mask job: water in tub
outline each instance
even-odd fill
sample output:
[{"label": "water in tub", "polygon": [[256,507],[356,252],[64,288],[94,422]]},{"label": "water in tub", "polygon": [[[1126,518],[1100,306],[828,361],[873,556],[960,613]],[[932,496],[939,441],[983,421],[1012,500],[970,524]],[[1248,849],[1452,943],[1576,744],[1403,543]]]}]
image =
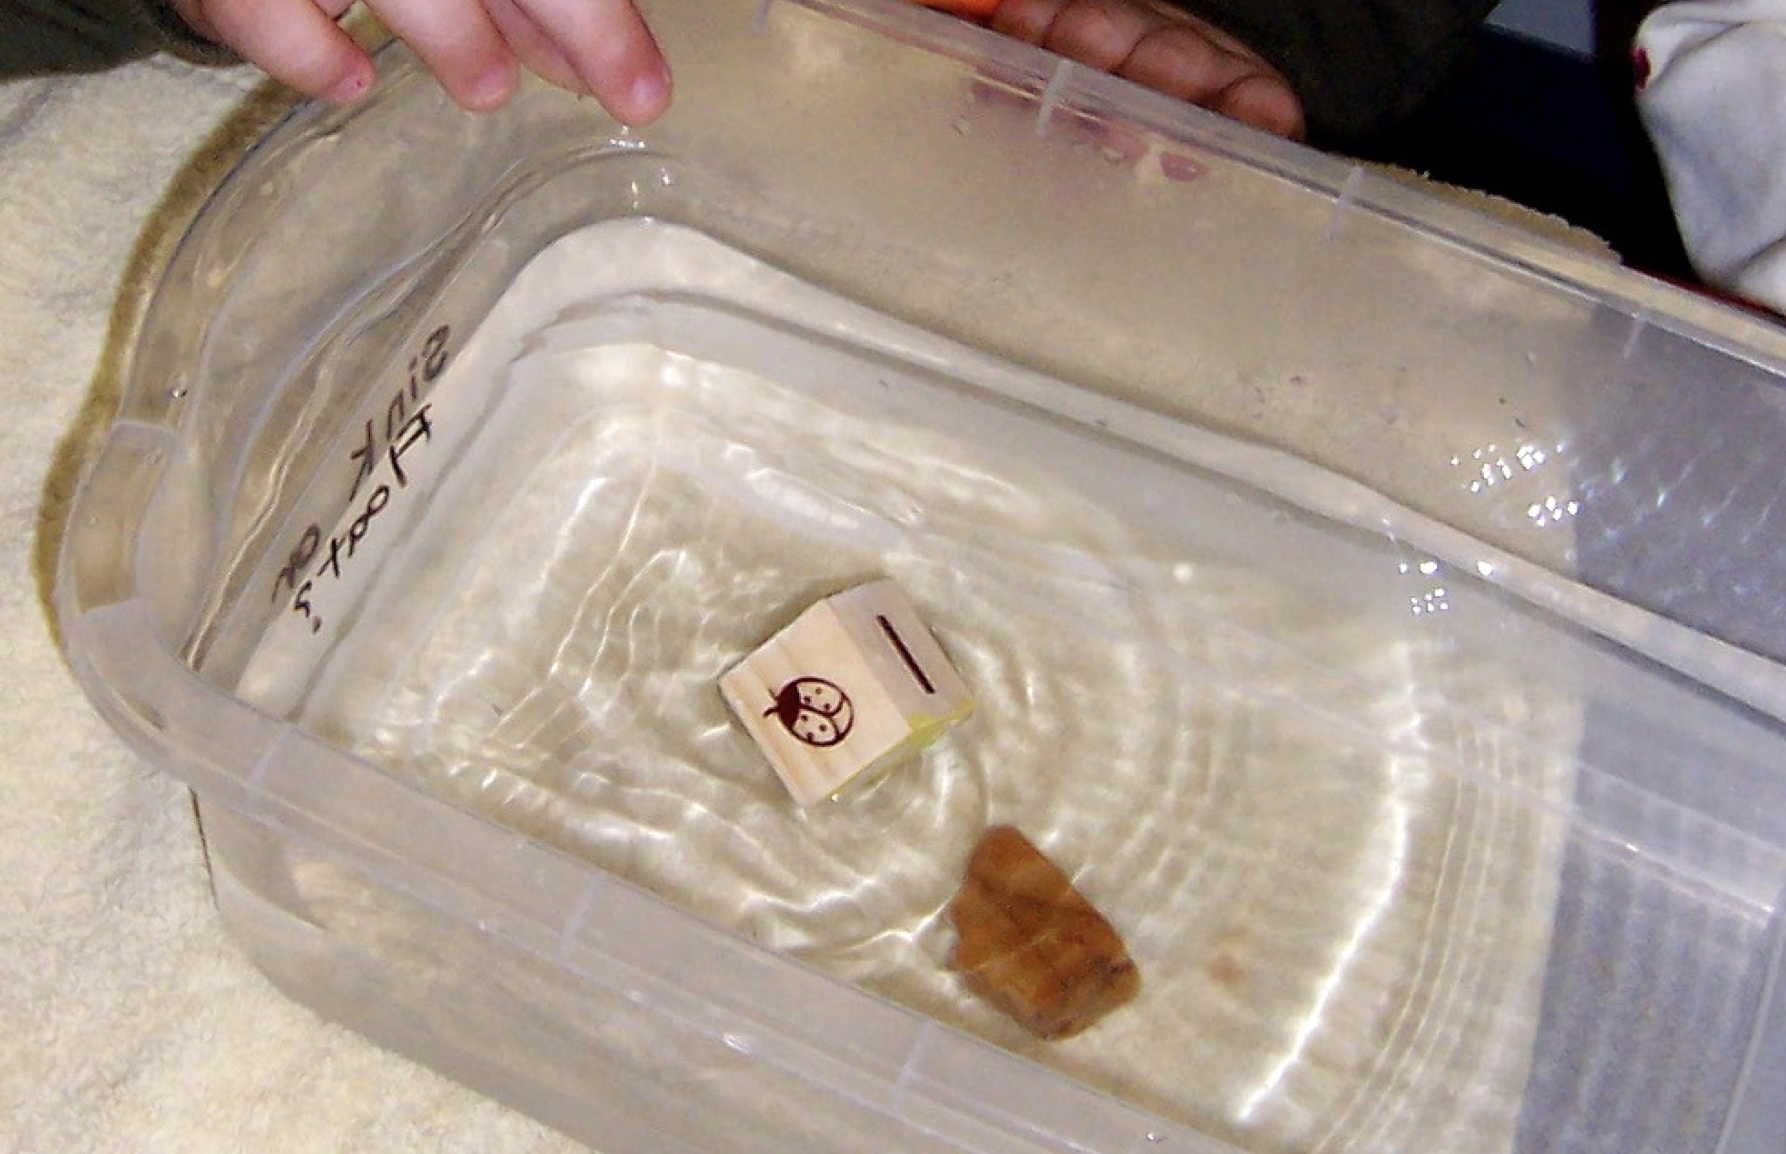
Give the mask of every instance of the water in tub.
[{"label": "water in tub", "polygon": [[[565,237],[536,258],[470,338],[450,349],[424,418],[391,444],[332,537],[364,547],[269,633],[243,679],[243,694],[428,787],[638,883],[747,937],[1161,1113],[1258,1149],[1509,1150],[1529,1061],[1555,894],[1561,831],[1546,802],[1568,795],[1579,707],[1509,658],[1544,641],[1437,557],[1321,521],[1198,466],[1204,435],[1171,430],[861,311],[689,231],[621,221]],[[801,809],[730,716],[715,686],[720,674],[816,598],[879,575],[899,581],[974,691],[977,713],[921,757],[857,795]],[[1143,973],[1140,996],[1083,1035],[1040,1043],[968,993],[950,970],[946,908],[979,833],[995,821],[1017,824],[1048,851],[1119,930]],[[1324,482],[1274,458],[1288,488]]]}]

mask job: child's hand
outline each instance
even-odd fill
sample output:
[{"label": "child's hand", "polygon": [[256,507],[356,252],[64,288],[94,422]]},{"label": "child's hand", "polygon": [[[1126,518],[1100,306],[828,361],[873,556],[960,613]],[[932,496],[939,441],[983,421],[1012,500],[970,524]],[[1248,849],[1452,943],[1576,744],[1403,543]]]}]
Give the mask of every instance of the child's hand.
[{"label": "child's hand", "polygon": [[[409,45],[458,104],[473,111],[500,107],[513,94],[523,64],[557,85],[592,95],[622,123],[644,124],[658,117],[669,104],[670,84],[667,66],[646,24],[630,0],[367,0],[368,9],[397,37]],[[202,34],[224,44],[277,79],[310,96],[339,103],[351,102],[372,88],[374,70],[367,54],[335,23],[353,0],[170,0],[181,16]]]},{"label": "child's hand", "polygon": [[1174,97],[1180,98],[1281,136],[1300,139],[1306,131],[1301,103],[1285,77],[1250,48],[1213,26],[1159,0],[1001,0],[987,23],[998,31]]}]

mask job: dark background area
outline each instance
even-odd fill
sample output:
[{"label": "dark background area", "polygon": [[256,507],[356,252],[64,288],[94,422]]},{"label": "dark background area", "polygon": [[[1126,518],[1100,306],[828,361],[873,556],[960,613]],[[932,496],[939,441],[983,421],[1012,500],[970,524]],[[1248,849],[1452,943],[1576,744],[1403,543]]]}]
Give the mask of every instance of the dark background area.
[{"label": "dark background area", "polygon": [[1630,266],[1673,280],[1696,283],[1685,257],[1656,159],[1636,113],[1630,49],[1639,22],[1652,6],[1651,0],[1597,0],[1593,15],[1593,44],[1579,50],[1490,24],[1481,29],[1469,59],[1452,82],[1372,156],[1450,183],[1493,193],[1582,227],[1608,242]]}]

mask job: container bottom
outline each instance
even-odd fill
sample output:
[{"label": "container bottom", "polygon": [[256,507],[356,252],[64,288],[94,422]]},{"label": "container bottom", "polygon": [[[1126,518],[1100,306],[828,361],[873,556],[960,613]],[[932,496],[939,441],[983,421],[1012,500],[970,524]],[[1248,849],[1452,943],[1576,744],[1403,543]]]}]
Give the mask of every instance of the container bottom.
[{"label": "container bottom", "polygon": [[880,1111],[816,1092],[807,1080],[727,1045],[724,1036],[669,1017],[625,991],[603,985],[418,901],[328,851],[225,807],[208,805],[198,800],[217,905],[225,925],[256,967],[294,1002],[600,1151],[780,1154],[803,1150],[944,1152],[973,1148],[1025,1150],[1066,1149],[1048,1143],[965,1146]]}]

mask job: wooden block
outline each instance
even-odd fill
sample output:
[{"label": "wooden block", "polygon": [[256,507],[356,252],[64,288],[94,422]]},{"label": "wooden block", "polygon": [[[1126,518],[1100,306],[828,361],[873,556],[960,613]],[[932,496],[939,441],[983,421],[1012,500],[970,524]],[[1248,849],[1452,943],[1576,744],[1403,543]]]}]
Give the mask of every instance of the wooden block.
[{"label": "wooden block", "polygon": [[836,795],[846,784],[867,780],[912,757],[972,711],[972,695],[899,588],[888,579],[855,587],[815,604],[719,680],[723,697],[793,796],[802,806]]},{"label": "wooden block", "polygon": [[951,905],[950,916],[958,936],[951,963],[971,987],[1039,1037],[1052,1040],[1076,1034],[1138,994],[1140,973],[1116,931],[1072,885],[1067,877],[1014,827],[1001,825],[989,828],[971,857],[964,883]]}]

